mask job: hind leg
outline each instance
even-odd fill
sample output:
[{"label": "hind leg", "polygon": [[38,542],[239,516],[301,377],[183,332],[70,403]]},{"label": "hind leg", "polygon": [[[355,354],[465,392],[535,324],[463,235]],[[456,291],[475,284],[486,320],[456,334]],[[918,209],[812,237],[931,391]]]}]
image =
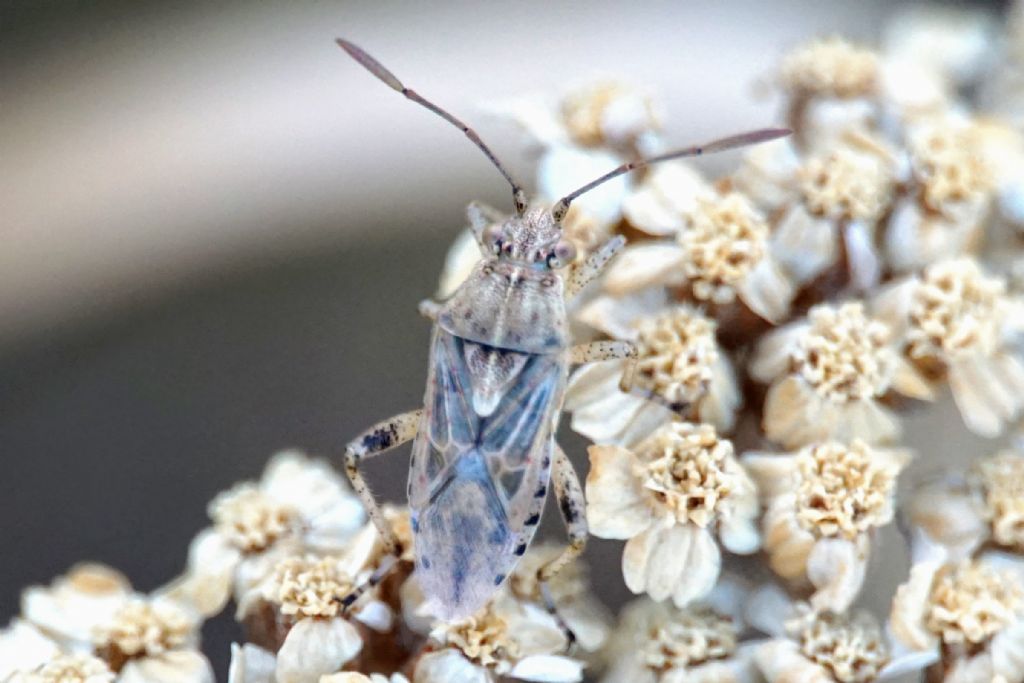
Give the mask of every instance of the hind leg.
[{"label": "hind leg", "polygon": [[552,476],[558,505],[567,529],[569,545],[562,553],[540,568],[538,575],[545,604],[548,610],[556,619],[564,631],[571,646],[575,639],[575,635],[559,614],[548,584],[567,566],[578,558],[583,552],[586,546],[588,529],[585,513],[585,499],[576,473],[570,461],[560,446],[555,443]]}]

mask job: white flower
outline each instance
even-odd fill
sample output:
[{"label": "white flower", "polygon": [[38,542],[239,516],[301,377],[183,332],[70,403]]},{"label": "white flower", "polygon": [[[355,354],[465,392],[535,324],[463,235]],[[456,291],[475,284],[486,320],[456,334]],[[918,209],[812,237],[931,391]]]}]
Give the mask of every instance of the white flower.
[{"label": "white flower", "polygon": [[356,576],[363,567],[360,561],[354,562],[348,558],[308,556],[287,556],[277,563],[272,573],[245,595],[239,604],[239,613],[251,632],[259,634],[259,642],[275,646],[276,654],[260,648],[236,648],[234,652],[236,681],[260,680],[256,672],[273,671],[273,683],[305,683],[317,680],[321,676],[337,672],[361,651],[363,642],[358,630],[342,614],[341,599],[348,595],[356,585]]},{"label": "white flower", "polygon": [[60,648],[57,643],[42,633],[35,625],[18,617],[0,632],[0,681],[5,681],[16,672],[29,672],[57,657],[60,653]]},{"label": "white flower", "polygon": [[198,533],[190,546],[187,572],[165,590],[174,597],[191,603],[206,616],[220,612],[233,594],[237,600],[272,571],[278,559],[296,552],[328,552],[340,550],[364,522],[365,514],[361,504],[338,473],[326,461],[310,458],[296,451],[284,451],[271,458],[259,483],[244,482],[220,494],[211,502],[208,510],[214,525]]},{"label": "white flower", "polygon": [[[741,397],[731,365],[715,339],[715,323],[690,306],[674,306],[653,315],[644,315],[646,311],[655,310],[663,299],[657,292],[647,292],[617,300],[601,296],[580,312],[580,319],[616,336],[636,343],[639,356],[634,360],[601,361],[583,366],[571,376],[564,409],[573,413],[572,429],[598,443],[632,445],[645,438],[657,427],[670,420],[675,410],[681,410],[690,418],[711,423],[724,432],[732,428]],[[630,392],[620,390],[624,374],[632,368]]]},{"label": "white flower", "polygon": [[897,476],[910,460],[909,452],[874,448],[856,439],[848,446],[833,442],[809,446],[793,454],[747,453],[742,462],[757,483],[767,510],[763,519],[763,534],[770,564],[777,574],[791,582],[808,583],[816,589],[810,600],[816,610],[846,611],[860,591],[867,567],[871,532],[889,523],[894,515],[894,498]]},{"label": "white flower", "polygon": [[565,635],[551,615],[539,607],[500,596],[476,616],[457,622],[435,625],[430,638],[439,647],[418,658],[412,683],[448,683],[453,681],[491,683],[505,677],[521,680],[555,683],[568,683],[582,680],[582,663],[562,654],[568,645]]},{"label": "white flower", "polygon": [[608,650],[609,669],[601,681],[607,683],[752,683],[756,680],[750,656],[751,649],[738,643],[743,625],[707,606],[691,606],[684,609],[642,598],[631,603],[622,610],[619,623]]},{"label": "white flower", "polygon": [[922,373],[937,380],[948,379],[953,397],[968,428],[981,436],[996,437],[1024,408],[1024,366],[1010,343],[1024,322],[1019,307],[1007,294],[1004,279],[987,276],[975,260],[966,257],[933,263],[922,274],[909,277],[882,290],[872,301],[875,316],[887,323],[901,343],[904,354]]},{"label": "white flower", "polygon": [[930,388],[894,350],[890,330],[886,325],[869,317],[860,303],[852,302],[836,306],[822,304],[810,309],[807,318],[763,336],[750,361],[749,371],[752,377],[771,386],[765,400],[763,427],[768,438],[792,449],[808,444],[830,440],[848,441],[858,438],[872,444],[894,439],[900,432],[896,417],[878,401],[891,389],[915,398],[930,399]]},{"label": "white flower", "polygon": [[616,446],[590,446],[591,469],[586,481],[587,513],[591,533],[602,538],[628,539],[623,554],[623,572],[626,585],[635,593],[645,592],[658,602],[671,596],[677,607],[686,605],[709,594],[718,577],[722,558],[712,532],[716,532],[726,549],[743,554],[755,552],[761,543],[755,524],[758,508],[756,487],[733,456],[732,443],[719,437],[711,426],[674,422],[664,425],[632,451]]},{"label": "white flower", "polygon": [[948,563],[939,555],[915,563],[906,582],[900,586],[893,601],[889,629],[901,645],[911,651],[939,656],[938,670],[945,675],[944,680],[956,683],[970,683],[974,681],[1024,681],[1024,573],[1017,558],[1015,572],[1004,568],[1004,563],[985,558]]},{"label": "white flower", "polygon": [[755,660],[768,683],[870,683],[874,681],[888,681],[922,669],[936,660],[933,653],[901,653],[884,637],[877,621],[870,613],[860,610],[843,614],[814,611],[805,604],[793,602],[774,586],[765,586],[755,592],[747,604],[747,615],[751,624],[772,638],[755,644]]},{"label": "white flower", "polygon": [[114,683],[115,675],[105,662],[91,655],[83,654],[74,655],[59,655],[55,656],[39,666],[29,671],[21,670],[15,673],[9,678],[1,678],[6,683]]}]

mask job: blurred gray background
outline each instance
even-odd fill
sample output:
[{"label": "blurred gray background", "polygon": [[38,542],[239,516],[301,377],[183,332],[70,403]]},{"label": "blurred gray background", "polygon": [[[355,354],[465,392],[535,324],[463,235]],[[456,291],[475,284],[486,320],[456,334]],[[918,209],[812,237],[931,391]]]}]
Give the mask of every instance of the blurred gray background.
[{"label": "blurred gray background", "polygon": [[[391,2],[62,2],[0,1],[0,459],[0,624],[17,612],[20,587],[48,580],[82,558],[104,561],[124,570],[142,590],[154,587],[181,569],[190,537],[206,523],[205,502],[238,479],[257,477],[270,453],[289,445],[336,457],[345,440],[374,421],[417,405],[425,382],[428,324],[416,315],[416,303],[433,291],[448,244],[463,224],[463,206],[473,198],[508,206],[504,181],[458,132],[384,88],[342,54],[332,40],[341,34],[362,44],[412,86],[470,121],[522,178],[530,168],[516,131],[481,114],[479,105],[530,92],[551,92],[594,75],[615,75],[652,88],[664,98],[668,138],[681,144],[777,122],[774,100],[757,93],[780,52],[811,36],[836,32],[872,42],[885,18],[905,2],[824,0],[616,3],[403,4]],[[614,603],[627,598],[618,573],[618,544],[595,542],[591,552],[601,593]],[[385,497],[401,498],[406,451],[369,467],[371,478]],[[207,648],[223,673],[234,625],[222,618],[207,628]],[[732,167],[735,155],[705,162],[708,171]],[[576,463],[586,463],[582,441],[567,441]]]}]

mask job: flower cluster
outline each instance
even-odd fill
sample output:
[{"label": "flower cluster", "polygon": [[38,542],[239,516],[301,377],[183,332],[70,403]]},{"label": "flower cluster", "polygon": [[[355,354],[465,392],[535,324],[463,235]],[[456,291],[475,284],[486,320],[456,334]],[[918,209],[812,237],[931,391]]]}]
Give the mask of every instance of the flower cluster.
[{"label": "flower cluster", "polygon": [[[773,80],[791,136],[748,149],[726,177],[707,178],[697,164],[677,159],[618,176],[576,199],[561,226],[576,248],[568,278],[613,238],[627,243],[596,280],[565,303],[574,334],[625,356],[581,365],[564,381],[570,428],[591,441],[583,500],[560,500],[577,550],[584,520],[591,535],[621,542],[621,562],[612,573],[637,597],[615,615],[591,592],[586,564],[566,561],[562,544],[507,542],[518,563],[496,575],[468,566],[493,592],[492,600],[467,619],[434,619],[428,557],[416,551],[423,511],[389,504],[368,512],[333,464],[292,451],[273,456],[259,480],[239,483],[209,502],[209,526],[195,535],[182,573],[151,593],[141,593],[113,568],[86,563],[23,593],[21,611],[0,634],[0,683],[213,683],[213,671],[199,645],[202,622],[231,608],[244,638],[233,646],[228,683],[407,683],[604,680],[608,683],[831,683],[871,683],[910,674],[932,681],[1024,683],[1024,231],[1024,3],[1016,4],[1002,40],[994,23],[966,10],[918,10],[895,22],[878,47],[831,36],[800,45],[778,59]],[[660,103],[648,93],[620,82],[601,81],[572,89],[557,101],[520,100],[491,109],[524,130],[536,154],[536,202],[545,205],[626,161],[667,153]],[[479,232],[504,219],[499,212],[473,204],[468,229],[452,245],[439,286],[439,298],[450,296],[479,260]],[[952,447],[945,438],[915,444],[908,414],[953,414],[942,427],[993,440],[1018,430],[1016,446]],[[552,490],[580,495],[555,451]],[[517,473],[494,466],[502,473],[496,495],[521,513],[506,494]],[[898,571],[903,554],[910,562],[888,592],[878,566]],[[398,548],[383,540],[374,521],[391,525]],[[535,505],[549,493],[544,482],[524,495]],[[495,529],[493,544],[506,543],[507,529]]]}]

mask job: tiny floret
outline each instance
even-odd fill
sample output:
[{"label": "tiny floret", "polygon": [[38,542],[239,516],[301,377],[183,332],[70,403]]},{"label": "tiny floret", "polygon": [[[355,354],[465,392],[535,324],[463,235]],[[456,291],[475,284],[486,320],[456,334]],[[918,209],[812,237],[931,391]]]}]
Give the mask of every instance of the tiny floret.
[{"label": "tiny floret", "polygon": [[800,479],[797,490],[797,518],[802,526],[819,537],[839,536],[851,540],[873,527],[883,526],[891,520],[893,514],[892,497],[896,481],[896,470],[881,463],[873,448],[856,439],[848,446],[834,442],[807,447],[795,456]]},{"label": "tiny floret", "polygon": [[281,613],[298,619],[314,617],[332,618],[338,615],[341,609],[341,598],[348,595],[354,588],[354,581],[338,567],[338,559],[329,557],[320,558],[313,556],[286,558],[276,565],[274,578],[267,587],[266,597],[280,606]]},{"label": "tiny floret", "polygon": [[155,657],[169,651],[189,646],[194,640],[196,622],[189,613],[171,601],[139,599],[131,599],[115,614],[111,622],[99,627],[94,642],[97,652],[102,652],[108,661],[115,662],[137,657]]},{"label": "tiny floret", "polygon": [[988,170],[979,151],[979,142],[970,129],[946,124],[927,127],[911,140],[911,159],[915,177],[920,185],[921,200],[927,208],[946,215],[958,205],[970,204],[985,198],[991,186]]},{"label": "tiny floret", "polygon": [[32,673],[14,677],[11,683],[114,683],[115,675],[110,669],[105,662],[90,654],[75,654],[73,655],[62,655],[43,665]]},{"label": "tiny floret", "polygon": [[794,51],[784,59],[781,69],[781,79],[784,87],[792,93],[845,99],[869,95],[873,93],[877,84],[879,68],[878,59],[874,52],[854,45],[838,36],[812,42]]},{"label": "tiny floret", "polygon": [[693,403],[702,397],[714,376],[714,365],[718,359],[714,322],[690,308],[681,306],[640,321],[638,327],[636,370],[644,386],[673,404]]},{"label": "tiny floret", "polygon": [[218,495],[209,505],[209,514],[218,532],[243,552],[253,553],[262,551],[293,530],[299,513],[292,508],[276,501],[261,491],[253,483],[242,483]]},{"label": "tiny floret", "polygon": [[1024,589],[1011,575],[974,561],[969,560],[941,571],[933,583],[925,624],[930,631],[940,636],[945,643],[982,643],[1018,619],[1021,611],[1024,607]]},{"label": "tiny floret", "polygon": [[568,94],[562,101],[561,112],[565,128],[574,142],[585,147],[613,146],[630,142],[645,131],[659,128],[658,117],[652,100],[647,96],[623,84],[605,80],[588,85]]},{"label": "tiny floret", "polygon": [[991,525],[992,539],[999,545],[1018,550],[1024,550],[1024,458],[1018,452],[1006,451],[980,461],[975,469],[983,489],[987,519]]},{"label": "tiny floret", "polygon": [[647,625],[647,633],[636,634],[643,639],[640,645],[642,663],[650,670],[661,671],[697,666],[709,661],[724,659],[736,653],[738,637],[737,628],[731,619],[704,607],[695,607],[682,610],[662,609],[659,619],[651,619]]},{"label": "tiny floret", "polygon": [[507,622],[492,609],[486,609],[480,613],[469,618],[442,626],[434,630],[430,635],[442,645],[453,647],[461,651],[468,660],[483,667],[503,669],[505,664],[518,656],[518,646],[510,635]]},{"label": "tiny floret", "polygon": [[829,154],[810,159],[799,171],[799,185],[803,199],[808,211],[813,215],[834,220],[853,220],[870,221],[876,219],[887,208],[892,192],[892,178],[890,172],[877,157],[841,146]]},{"label": "tiny floret", "polygon": [[693,295],[700,300],[723,304],[732,302],[736,295],[735,289],[765,256],[767,251],[768,227],[764,218],[743,195],[734,192],[719,198],[699,198],[697,208],[690,214],[688,226],[679,233],[679,241],[685,252],[683,271],[692,284]]},{"label": "tiny floret", "polygon": [[787,630],[797,641],[802,654],[827,670],[840,683],[869,683],[875,680],[891,657],[877,622],[867,612],[859,611],[842,615],[829,612],[813,613],[808,611],[787,623]]},{"label": "tiny floret", "polygon": [[822,305],[811,310],[809,314],[810,326],[798,340],[792,355],[792,361],[797,373],[821,395],[837,403],[867,400],[881,395],[888,389],[893,371],[893,353],[888,346],[889,330],[887,326],[868,317],[861,303],[847,303],[837,307]]}]

